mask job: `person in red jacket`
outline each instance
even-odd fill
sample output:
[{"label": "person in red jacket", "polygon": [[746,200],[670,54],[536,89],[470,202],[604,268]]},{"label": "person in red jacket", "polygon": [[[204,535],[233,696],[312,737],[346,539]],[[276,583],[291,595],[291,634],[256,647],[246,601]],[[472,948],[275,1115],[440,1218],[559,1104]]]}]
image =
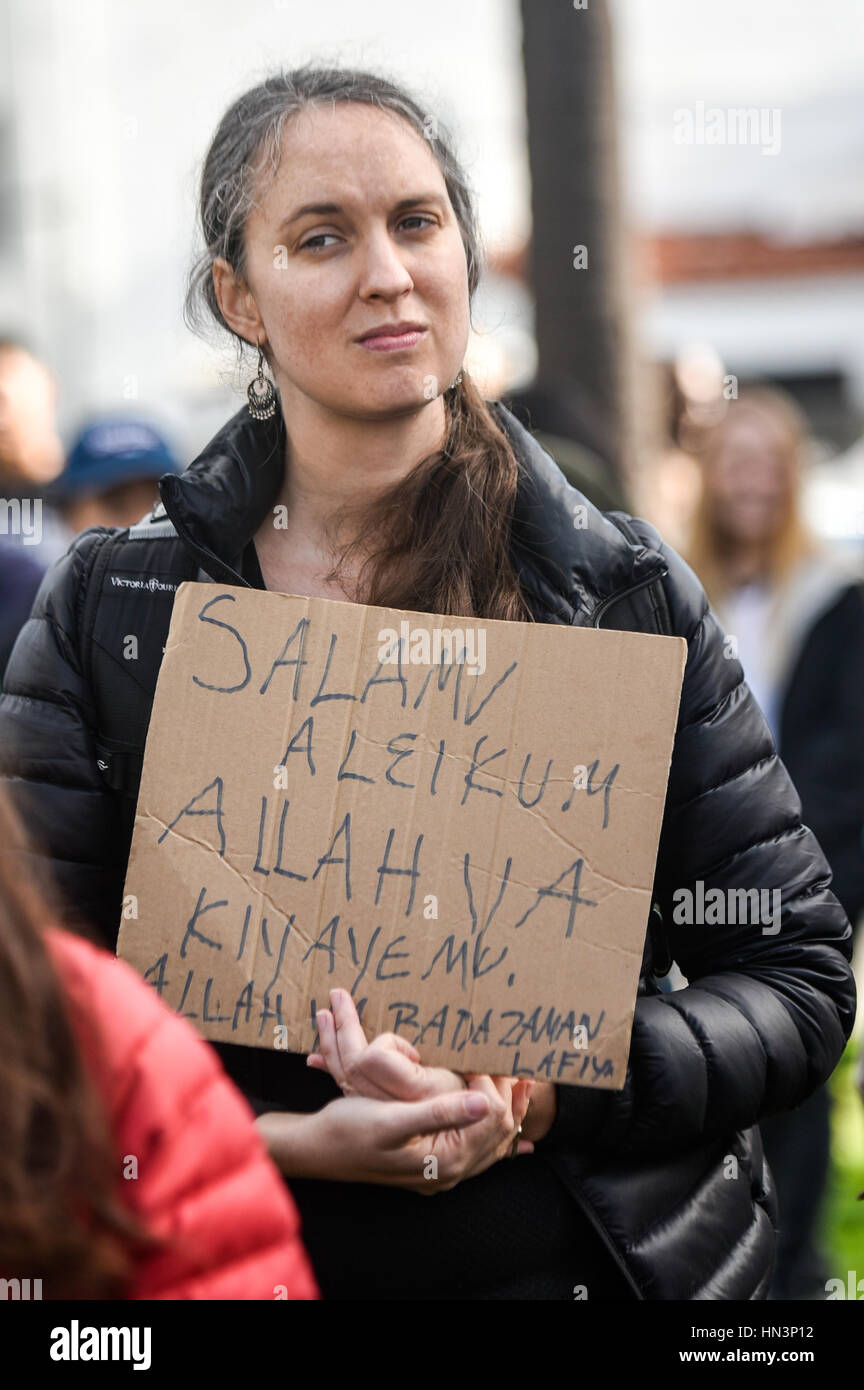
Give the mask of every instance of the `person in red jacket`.
[{"label": "person in red jacket", "polygon": [[0,798],[0,1169],[0,1275],[7,1280],[37,1280],[42,1298],[215,1299],[318,1299],[319,1291],[301,1240],[297,1208],[266,1151],[249,1105],[225,1075],[216,1053],[123,962],[78,936],[44,924],[50,909],[31,884],[11,877],[6,853],[22,831],[6,798]]}]

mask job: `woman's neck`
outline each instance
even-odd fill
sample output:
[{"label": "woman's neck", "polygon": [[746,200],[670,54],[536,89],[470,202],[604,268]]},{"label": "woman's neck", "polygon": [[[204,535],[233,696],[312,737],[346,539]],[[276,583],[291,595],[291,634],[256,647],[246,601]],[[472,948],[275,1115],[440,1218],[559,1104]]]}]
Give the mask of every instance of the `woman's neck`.
[{"label": "woman's neck", "polygon": [[309,402],[286,409],[286,431],[288,439],[283,484],[276,504],[285,507],[285,524],[276,535],[302,535],[307,545],[327,545],[332,519],[345,507],[362,513],[363,505],[396,485],[424,458],[444,446],[446,423],[444,402],[440,397],[420,409],[384,420],[360,420],[332,414]]}]

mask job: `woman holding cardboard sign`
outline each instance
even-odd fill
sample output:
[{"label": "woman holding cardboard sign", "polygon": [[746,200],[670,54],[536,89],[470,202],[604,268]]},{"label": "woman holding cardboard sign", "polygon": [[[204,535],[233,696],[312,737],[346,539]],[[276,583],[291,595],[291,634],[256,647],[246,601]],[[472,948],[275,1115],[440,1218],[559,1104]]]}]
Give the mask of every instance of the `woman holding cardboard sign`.
[{"label": "woman holding cardboard sign", "polygon": [[[849,923],[829,888],[829,872],[759,712],[693,574],[645,522],[594,509],[504,407],[481,397],[464,362],[481,256],[471,195],[447,138],[408,93],[370,73],[307,68],[264,81],[225,113],[205,161],[200,198],[205,248],[189,296],[259,356],[245,406],[179,478],[161,480],[162,508],[127,532],[85,532],[55,568],[11,657],[0,715],[2,767],[19,788],[76,916],[116,933],[145,737],[175,586],[188,578],[433,613],[678,635],[688,653],[626,1082],[618,1092],[426,1068],[421,1052],[394,1038],[365,1039],[344,996],[320,1013],[320,1051],[310,1066],[301,1056],[220,1044],[223,1061],[260,1113],[259,1125],[300,1206],[306,1244],[325,1298],[764,1298],[774,1251],[774,1198],[755,1126],[761,1117],[802,1102],[833,1070],[851,1029],[854,1012]],[[676,922],[673,895],[699,882],[708,891],[782,890],[780,930]],[[424,1097],[442,1106],[434,1137],[412,1133],[413,1107]],[[662,994],[655,983],[676,959],[688,988]],[[118,659],[121,633],[142,634],[137,661]],[[463,1128],[453,1125],[453,1092],[464,1092]]]}]

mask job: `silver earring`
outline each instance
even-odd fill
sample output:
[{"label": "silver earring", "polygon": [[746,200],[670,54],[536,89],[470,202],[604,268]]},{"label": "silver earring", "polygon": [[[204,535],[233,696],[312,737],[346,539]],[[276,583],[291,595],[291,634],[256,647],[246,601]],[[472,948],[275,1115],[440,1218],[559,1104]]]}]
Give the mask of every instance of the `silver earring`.
[{"label": "silver earring", "polygon": [[264,359],[262,349],[259,342],[258,347],[258,362],[257,375],[250,383],[247,389],[249,413],[253,419],[261,421],[272,418],[276,411],[277,396],[274,384],[264,373],[263,369]]},{"label": "silver earring", "polygon": [[461,383],[463,378],[461,368],[456,377],[447,389],[447,393],[454,391]]}]

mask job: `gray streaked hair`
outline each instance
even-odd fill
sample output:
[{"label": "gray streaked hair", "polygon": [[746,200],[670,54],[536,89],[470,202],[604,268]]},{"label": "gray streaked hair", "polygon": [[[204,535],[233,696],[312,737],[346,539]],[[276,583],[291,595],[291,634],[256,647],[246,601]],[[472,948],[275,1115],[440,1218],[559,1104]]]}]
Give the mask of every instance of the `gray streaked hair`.
[{"label": "gray streaked hair", "polygon": [[465,247],[469,292],[472,299],[480,277],[483,255],[474,196],[451,139],[438,120],[399,85],[369,70],[319,66],[311,63],[292,70],[276,72],[238,98],[223,115],[204,160],[200,183],[199,212],[204,249],[194,262],[188,278],[184,307],[184,320],[193,331],[201,331],[213,320],[236,339],[241,352],[244,345],[222,316],[213,284],[212,269],[216,257],[224,257],[237,275],[244,276],[246,261],[244,229],[250,209],[276,176],[282,156],[282,138],[286,123],[302,110],[329,102],[362,103],[400,115],[427,143],[440,167]]}]

